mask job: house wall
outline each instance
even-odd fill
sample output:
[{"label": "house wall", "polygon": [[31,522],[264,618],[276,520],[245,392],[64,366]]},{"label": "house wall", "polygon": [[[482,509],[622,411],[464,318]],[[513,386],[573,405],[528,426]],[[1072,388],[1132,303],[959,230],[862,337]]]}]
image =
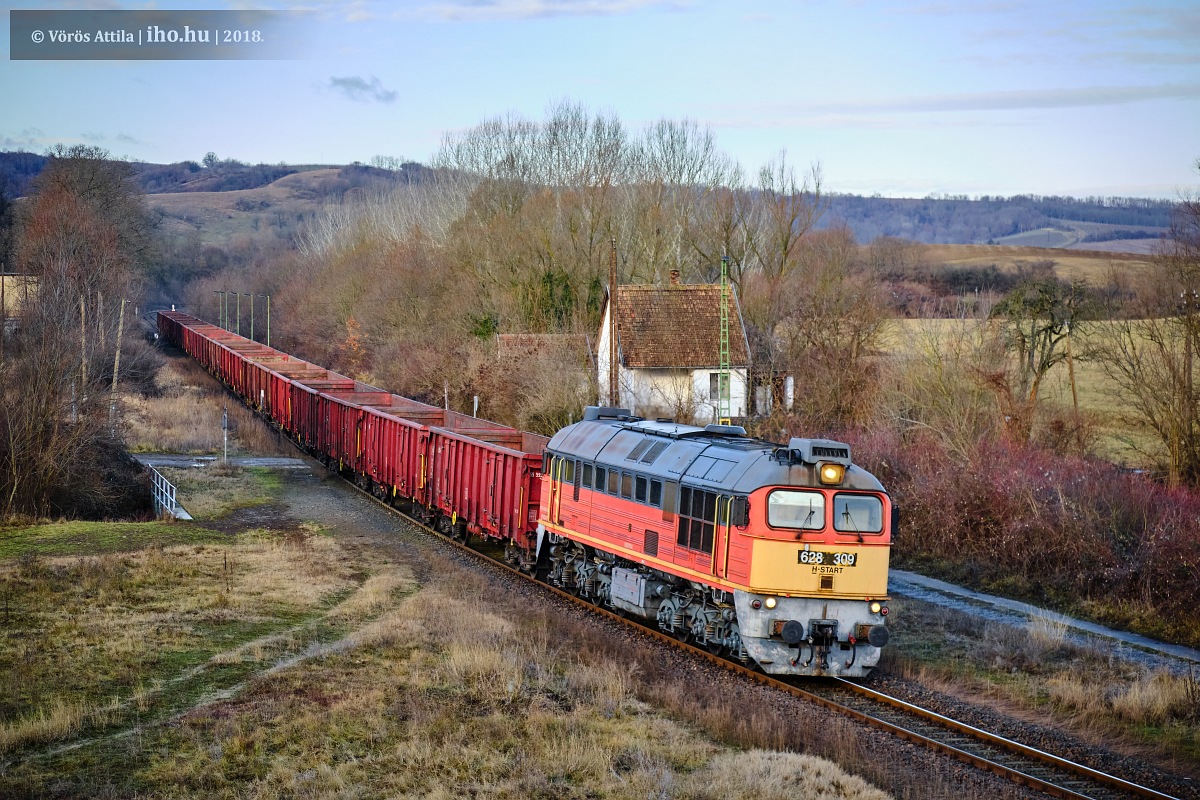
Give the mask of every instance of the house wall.
[{"label": "house wall", "polygon": [[[615,403],[609,395],[609,320],[607,312],[602,319],[597,345],[597,357],[598,399],[601,405],[629,408],[633,414],[648,418],[667,417],[704,424],[717,421],[717,403],[710,398],[710,374],[717,371],[717,367],[697,369],[630,369],[619,367],[619,396]],[[730,410],[733,417],[742,417],[750,414],[747,399],[747,366],[731,367],[730,394]]]},{"label": "house wall", "polygon": [[[632,370],[621,368],[621,406],[630,408],[634,414],[648,418],[664,417],[703,424],[718,421],[717,403],[710,398],[710,376],[717,369],[640,369]],[[746,368],[732,368],[730,378],[730,410],[734,417],[746,416]]]}]

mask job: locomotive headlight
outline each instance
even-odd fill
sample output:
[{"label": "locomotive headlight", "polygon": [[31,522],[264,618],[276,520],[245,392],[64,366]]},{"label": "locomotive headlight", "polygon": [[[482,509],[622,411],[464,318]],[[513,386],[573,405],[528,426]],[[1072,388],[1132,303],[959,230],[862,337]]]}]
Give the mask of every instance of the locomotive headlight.
[{"label": "locomotive headlight", "polygon": [[878,614],[881,612],[882,606],[880,602],[876,601],[872,601],[869,606],[870,612],[873,614]]},{"label": "locomotive headlight", "polygon": [[822,484],[827,485],[835,485],[840,484],[843,480],[846,469],[844,465],[833,463],[823,463],[819,465],[819,479]]},{"label": "locomotive headlight", "polygon": [[774,609],[777,604],[777,600],[773,597],[768,597],[765,602],[767,609]]}]

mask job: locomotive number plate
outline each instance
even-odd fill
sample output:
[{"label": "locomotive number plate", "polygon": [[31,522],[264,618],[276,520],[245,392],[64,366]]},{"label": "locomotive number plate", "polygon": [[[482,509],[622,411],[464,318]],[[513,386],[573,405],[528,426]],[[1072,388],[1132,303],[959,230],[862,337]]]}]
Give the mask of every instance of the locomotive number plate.
[{"label": "locomotive number plate", "polygon": [[[854,552],[842,552],[832,553],[819,551],[801,550],[798,554],[798,564],[816,567],[856,567],[858,554]],[[814,568],[814,572],[819,571]]]}]

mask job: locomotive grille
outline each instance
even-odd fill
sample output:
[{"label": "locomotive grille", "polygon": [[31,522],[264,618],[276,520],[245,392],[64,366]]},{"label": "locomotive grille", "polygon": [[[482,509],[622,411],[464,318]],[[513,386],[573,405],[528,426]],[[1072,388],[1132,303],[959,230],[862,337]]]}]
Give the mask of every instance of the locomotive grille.
[{"label": "locomotive grille", "polygon": [[845,448],[839,448],[818,446],[814,445],[812,448],[812,455],[817,458],[839,458],[848,459],[850,456],[849,450]]},{"label": "locomotive grille", "polygon": [[657,531],[647,529],[645,532],[644,545],[643,550],[645,554],[652,556],[657,556],[658,552],[658,535]]},{"label": "locomotive grille", "polygon": [[819,589],[825,591],[832,591],[834,587],[834,579],[832,575],[822,575],[820,578]]}]

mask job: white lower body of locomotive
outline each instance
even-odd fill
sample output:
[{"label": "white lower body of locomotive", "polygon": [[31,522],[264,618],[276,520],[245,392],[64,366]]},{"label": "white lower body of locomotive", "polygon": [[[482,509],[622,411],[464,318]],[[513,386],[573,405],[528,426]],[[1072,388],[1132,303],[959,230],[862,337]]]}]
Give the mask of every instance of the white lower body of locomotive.
[{"label": "white lower body of locomotive", "polygon": [[812,597],[788,597],[718,589],[639,565],[604,551],[587,547],[564,537],[548,534],[541,541],[544,553],[542,577],[551,584],[622,613],[642,618],[680,639],[744,662],[754,661],[769,675],[865,677],[877,663],[889,636],[883,620],[887,610],[878,602]]}]

